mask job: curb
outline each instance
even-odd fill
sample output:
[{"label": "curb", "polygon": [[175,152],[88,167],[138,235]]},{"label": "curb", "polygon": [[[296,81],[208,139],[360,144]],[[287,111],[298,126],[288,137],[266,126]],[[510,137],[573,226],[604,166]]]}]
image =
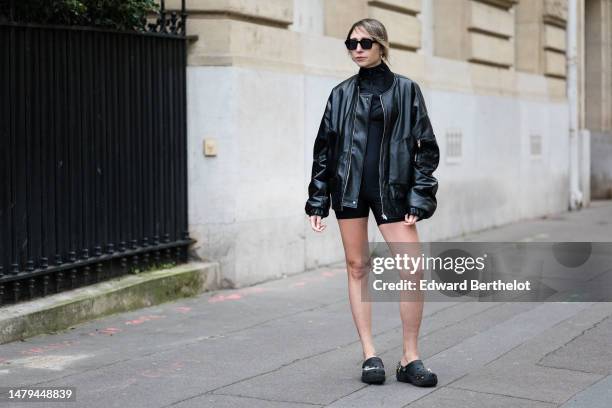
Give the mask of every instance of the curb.
[{"label": "curb", "polygon": [[130,311],[182,298],[194,296],[206,291],[220,289],[220,267],[218,262],[188,262],[171,268],[145,272],[135,275],[126,275],[106,281],[10,306],[0,308],[0,345],[45,333],[66,329],[74,325],[112,314]]}]

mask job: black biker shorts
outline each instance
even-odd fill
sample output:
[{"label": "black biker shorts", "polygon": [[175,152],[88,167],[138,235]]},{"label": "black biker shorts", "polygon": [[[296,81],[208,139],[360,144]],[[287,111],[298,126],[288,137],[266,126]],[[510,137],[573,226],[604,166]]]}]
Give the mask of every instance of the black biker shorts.
[{"label": "black biker shorts", "polygon": [[404,217],[394,218],[388,217],[387,219],[383,219],[382,214],[382,209],[380,191],[376,182],[371,182],[366,182],[362,181],[357,204],[357,208],[345,207],[344,206],[342,211],[334,210],[337,219],[344,219],[368,217],[370,209],[372,209],[377,225],[401,221],[403,221]]}]

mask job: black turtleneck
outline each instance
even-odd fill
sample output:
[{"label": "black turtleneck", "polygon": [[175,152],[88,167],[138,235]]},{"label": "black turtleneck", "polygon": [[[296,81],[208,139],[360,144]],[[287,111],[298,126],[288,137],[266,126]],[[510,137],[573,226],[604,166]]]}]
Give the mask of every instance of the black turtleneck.
[{"label": "black turtleneck", "polygon": [[367,194],[371,194],[375,197],[379,196],[379,173],[380,147],[384,125],[384,114],[379,95],[390,88],[394,80],[394,74],[383,60],[378,65],[371,67],[360,67],[358,75],[359,86],[361,94],[372,94],[369,115],[369,120],[366,151],[363,165],[361,181],[361,187]]},{"label": "black turtleneck", "polygon": [[378,65],[371,67],[360,67],[358,75],[359,81],[360,91],[366,93],[371,93],[378,95],[387,90],[393,84],[394,78],[394,74],[382,59]]}]

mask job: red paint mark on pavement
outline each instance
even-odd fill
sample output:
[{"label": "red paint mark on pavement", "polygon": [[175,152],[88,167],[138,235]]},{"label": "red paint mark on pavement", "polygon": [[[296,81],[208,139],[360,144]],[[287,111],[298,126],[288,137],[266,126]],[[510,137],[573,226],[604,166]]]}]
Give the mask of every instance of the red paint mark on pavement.
[{"label": "red paint mark on pavement", "polygon": [[325,271],[320,274],[323,276],[328,277],[332,277],[338,274],[339,273],[338,271],[334,272],[330,271]]},{"label": "red paint mark on pavement", "polygon": [[241,299],[242,297],[243,296],[237,293],[233,293],[235,294],[225,295],[216,295],[208,299],[208,303],[213,303],[220,302],[228,300],[234,300]]},{"label": "red paint mark on pavement", "polygon": [[191,307],[177,307],[176,310],[182,313],[186,313],[192,310]]},{"label": "red paint mark on pavement", "polygon": [[301,287],[305,286],[306,282],[304,281],[299,281],[301,282],[297,282],[289,286],[294,287]]},{"label": "red paint mark on pavement", "polygon": [[102,334],[107,334],[112,335],[118,332],[121,332],[122,330],[118,328],[109,327],[98,331]]},{"label": "red paint mark on pavement", "polygon": [[161,315],[145,315],[147,316],[142,316],[137,319],[130,320],[125,322],[126,325],[136,325],[141,324],[147,321],[159,319],[166,317],[167,316]]},{"label": "red paint mark on pavement", "polygon": [[208,302],[211,303],[222,302],[228,300],[235,300],[242,299],[245,295],[254,294],[265,292],[270,290],[269,288],[257,287],[246,287],[248,288],[238,289],[232,293],[227,295],[223,294],[219,294],[215,295],[208,299]]},{"label": "red paint mark on pavement", "polygon": [[21,355],[26,355],[39,354],[54,350],[65,348],[79,343],[79,341],[73,341],[68,340],[58,343],[53,343],[46,345],[37,347],[33,347],[29,349],[20,351]]},{"label": "red paint mark on pavement", "polygon": [[96,331],[87,333],[90,336],[95,336],[101,334],[105,334],[112,335],[122,331],[122,329],[110,327],[108,328],[100,329],[96,329]]},{"label": "red paint mark on pavement", "polygon": [[[53,343],[46,345],[34,347],[19,351],[19,354],[24,355],[35,355],[45,353],[51,351],[60,349],[81,343],[77,340],[74,341],[68,340],[57,343]],[[0,358],[0,363],[5,363],[10,364],[10,360],[6,358]]]}]

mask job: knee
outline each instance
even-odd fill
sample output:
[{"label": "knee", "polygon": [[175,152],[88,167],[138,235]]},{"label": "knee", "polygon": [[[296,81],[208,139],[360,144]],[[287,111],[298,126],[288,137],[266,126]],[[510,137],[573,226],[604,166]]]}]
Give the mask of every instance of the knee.
[{"label": "knee", "polygon": [[347,259],[347,267],[350,278],[360,280],[367,276],[370,268],[370,264],[367,259],[353,258],[355,259]]}]

